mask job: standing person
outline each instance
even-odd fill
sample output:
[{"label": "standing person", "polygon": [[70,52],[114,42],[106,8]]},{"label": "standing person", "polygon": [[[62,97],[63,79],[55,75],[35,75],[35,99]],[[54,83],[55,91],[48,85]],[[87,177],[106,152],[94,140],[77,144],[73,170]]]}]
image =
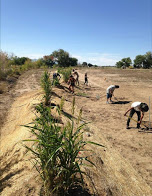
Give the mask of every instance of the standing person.
[{"label": "standing person", "polygon": [[107,91],[107,103],[110,103],[108,101],[109,99],[111,103],[112,102],[111,98],[113,98],[111,97],[115,95],[113,94],[115,89],[120,87],[118,86],[120,85],[110,85],[107,89],[106,93]]},{"label": "standing person", "polygon": [[84,84],[88,85],[88,80],[87,73],[85,73],[85,80]]},{"label": "standing person", "polygon": [[139,130],[140,126],[140,125],[144,116],[144,113],[148,111],[149,109],[148,105],[145,103],[138,102],[134,102],[134,104],[133,102],[130,109],[129,109],[125,112],[124,116],[126,116],[126,115],[130,110],[130,114],[127,121],[127,125],[126,129],[130,129],[130,126],[129,128],[130,121],[135,112],[136,112],[137,116],[138,116],[137,123],[137,127]]},{"label": "standing person", "polygon": [[70,75],[68,82],[68,84],[70,84],[69,88],[70,92],[74,93],[74,88],[76,80],[75,79],[73,76],[74,75]]},{"label": "standing person", "polygon": [[76,84],[79,85],[79,75],[77,71],[76,72],[75,70],[74,75],[76,75],[76,79],[74,80],[76,80]]}]

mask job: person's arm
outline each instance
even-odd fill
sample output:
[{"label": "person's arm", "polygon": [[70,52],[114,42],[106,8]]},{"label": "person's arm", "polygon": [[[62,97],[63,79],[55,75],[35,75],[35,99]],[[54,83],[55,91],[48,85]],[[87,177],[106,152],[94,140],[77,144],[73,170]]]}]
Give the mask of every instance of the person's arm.
[{"label": "person's arm", "polygon": [[109,94],[112,94],[112,89],[109,89]]},{"label": "person's arm", "polygon": [[139,122],[137,123],[140,123],[140,125],[144,116],[144,112],[143,111]]},{"label": "person's arm", "polygon": [[125,117],[126,115],[132,108],[132,107],[126,111],[124,115]]},{"label": "person's arm", "polygon": [[70,78],[67,83],[68,84],[70,84]]}]

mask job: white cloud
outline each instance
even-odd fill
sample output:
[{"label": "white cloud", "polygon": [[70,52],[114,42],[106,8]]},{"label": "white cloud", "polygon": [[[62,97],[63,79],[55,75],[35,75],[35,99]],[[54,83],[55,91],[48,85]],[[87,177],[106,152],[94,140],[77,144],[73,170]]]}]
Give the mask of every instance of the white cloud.
[{"label": "white cloud", "polygon": [[72,56],[76,58],[77,58],[80,63],[85,62],[90,63],[95,65],[95,64],[99,66],[113,66],[117,63],[116,62],[122,59],[120,55],[119,54],[115,54],[101,53],[86,53],[88,54],[81,55],[73,54]]}]

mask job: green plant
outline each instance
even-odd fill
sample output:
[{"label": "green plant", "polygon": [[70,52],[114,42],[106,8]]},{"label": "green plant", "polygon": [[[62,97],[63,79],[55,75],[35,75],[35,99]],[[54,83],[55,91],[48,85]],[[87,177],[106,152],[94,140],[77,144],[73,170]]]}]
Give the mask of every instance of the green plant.
[{"label": "green plant", "polygon": [[54,86],[58,86],[60,83],[58,78],[54,78],[56,79],[53,79],[53,84]]},{"label": "green plant", "polygon": [[45,100],[45,104],[46,106],[50,104],[50,100],[52,93],[52,87],[50,77],[50,73],[49,75],[48,71],[45,71],[42,77],[41,81],[41,85],[44,91],[45,95],[44,96]]},{"label": "green plant", "polygon": [[70,67],[68,68],[58,68],[58,73],[59,73],[63,75],[63,80],[66,82],[68,82],[70,76],[72,71],[72,68]]},{"label": "green plant", "polygon": [[77,91],[76,96],[87,97],[88,97],[90,96],[83,92],[78,92]]},{"label": "green plant", "polygon": [[[50,108],[43,105],[44,104],[39,104],[36,108],[37,116],[33,125],[34,126],[28,125],[24,126],[30,128],[31,133],[35,136],[35,139],[28,139],[23,142],[29,142],[27,141],[33,142],[32,147],[25,146],[28,150],[32,152],[34,161],[34,165],[42,178],[44,182],[45,195],[49,195],[50,192],[56,192],[60,195],[65,195],[70,187],[75,184],[79,183],[83,186],[83,176],[85,173],[81,167],[85,161],[91,165],[95,165],[89,160],[89,156],[85,156],[85,151],[85,146],[90,143],[95,145],[102,146],[102,145],[92,142],[88,141],[84,141],[83,136],[83,129],[86,124],[79,125],[78,123],[75,124],[71,118],[67,123],[67,124],[61,127],[60,125],[55,122],[51,114]],[[82,113],[82,109],[79,115],[79,120]]]}]

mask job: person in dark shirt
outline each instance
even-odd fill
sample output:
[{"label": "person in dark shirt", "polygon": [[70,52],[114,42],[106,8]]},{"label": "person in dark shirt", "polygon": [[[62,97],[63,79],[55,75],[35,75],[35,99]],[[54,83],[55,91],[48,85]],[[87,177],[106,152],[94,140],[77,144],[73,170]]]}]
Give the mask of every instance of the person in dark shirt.
[{"label": "person in dark shirt", "polygon": [[74,93],[74,88],[76,80],[75,79],[73,76],[74,75],[70,75],[68,82],[69,86],[70,84],[69,88],[70,92]]},{"label": "person in dark shirt", "polygon": [[61,77],[59,73],[53,73],[53,79],[57,79],[59,76],[59,80]]},{"label": "person in dark shirt", "polygon": [[88,80],[87,73],[85,73],[85,80],[84,84],[88,85]]}]

